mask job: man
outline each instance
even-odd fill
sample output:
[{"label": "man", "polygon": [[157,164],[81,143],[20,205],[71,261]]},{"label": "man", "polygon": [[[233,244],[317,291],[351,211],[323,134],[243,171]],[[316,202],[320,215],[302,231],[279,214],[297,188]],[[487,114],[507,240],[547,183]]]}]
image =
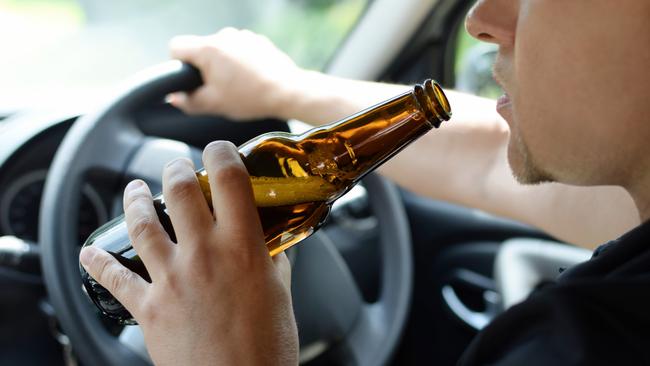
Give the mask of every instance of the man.
[{"label": "man", "polygon": [[[506,92],[496,106],[506,122],[485,111],[490,102],[450,92],[456,120],[422,139],[382,168],[383,174],[420,193],[477,207],[534,224],[569,242],[592,246],[650,219],[650,49],[650,2],[635,0],[480,0],[467,17],[467,29],[474,37],[500,46],[494,73]],[[80,259],[89,272],[125,305],[142,325],[150,354],[157,364],[248,364],[281,365],[297,363],[297,339],[289,292],[289,267],[283,255],[270,260],[265,250],[246,172],[233,145],[219,141],[208,146],[203,155],[213,191],[214,218],[202,198],[190,162],[180,159],[169,164],[164,171],[164,195],[180,243],[174,247],[158,222],[151,204],[151,194],[143,183],[136,180],[125,189],[125,211],[132,240],[153,278],[150,285],[102,251],[85,249]],[[531,365],[567,364],[650,364],[650,246],[650,224],[643,224],[597,251],[592,260],[562,273],[556,284],[547,287],[493,321],[472,343],[461,360],[463,364]],[[321,123],[334,120],[401,91],[401,87],[338,79],[299,69],[267,40],[248,32],[229,29],[209,37],[183,37],[173,40],[172,55],[200,67],[207,84],[190,95],[174,94],[171,102],[189,113],[217,113],[241,119],[271,116]],[[429,181],[447,182],[430,187],[424,184]],[[400,178],[408,169],[409,183]],[[518,182],[512,179],[506,160]]]}]

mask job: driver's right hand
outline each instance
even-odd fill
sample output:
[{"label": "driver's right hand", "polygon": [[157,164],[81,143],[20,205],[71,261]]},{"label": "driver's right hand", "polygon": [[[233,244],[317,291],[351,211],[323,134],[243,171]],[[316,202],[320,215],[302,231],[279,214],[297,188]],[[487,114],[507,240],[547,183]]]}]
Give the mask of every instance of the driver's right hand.
[{"label": "driver's right hand", "polygon": [[232,28],[224,28],[215,34],[207,36],[177,36],[170,41],[170,49],[172,57],[191,64],[200,69],[205,84],[191,93],[174,93],[168,97],[171,104],[189,114],[211,114],[220,115],[237,120],[248,120],[264,118],[287,118],[283,112],[290,101],[293,89],[298,85],[303,71],[285,53],[280,50],[266,37],[247,30],[239,30]]},{"label": "driver's right hand", "polygon": [[167,209],[179,243],[174,243],[161,225],[153,205],[152,193],[143,181],[134,181],[126,187],[124,197],[125,217],[130,239],[151,277],[151,283],[125,267],[107,252],[92,246],[85,247],[80,253],[80,261],[89,274],[114,295],[129,311],[141,326],[148,351],[155,365],[298,365],[298,336],[291,302],[289,261],[283,253],[270,258],[254,200],[250,178],[235,146],[231,142],[210,143],[204,150],[203,161],[209,177],[213,211],[207,204],[195,175],[193,163],[186,159],[176,159],[165,167],[163,178],[163,192]]}]

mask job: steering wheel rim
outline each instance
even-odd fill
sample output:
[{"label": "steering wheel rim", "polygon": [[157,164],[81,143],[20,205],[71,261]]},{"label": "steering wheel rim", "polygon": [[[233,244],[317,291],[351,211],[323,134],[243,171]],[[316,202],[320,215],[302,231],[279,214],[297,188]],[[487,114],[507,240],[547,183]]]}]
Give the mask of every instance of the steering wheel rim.
[{"label": "steering wheel rim", "polygon": [[[75,226],[78,221],[78,209],[83,178],[89,169],[106,169],[125,174],[146,139],[131,118],[132,113],[145,103],[161,99],[171,92],[192,90],[202,84],[201,76],[194,67],[177,61],[170,61],[140,73],[103,108],[76,121],[62,142],[51,165],[42,199],[39,232],[41,240],[42,266],[46,288],[60,324],[82,361],[96,365],[149,365],[148,361],[106,330],[97,316],[94,307],[81,291],[81,282],[78,270],[78,251]],[[370,174],[364,181],[370,196],[372,208],[379,220],[382,281],[379,300],[372,304],[364,304],[354,316],[346,315],[340,310],[332,310],[334,319],[345,318],[345,329],[335,329],[345,332],[344,338],[333,349],[338,349],[344,364],[380,365],[388,362],[399,340],[410,304],[412,283],[412,264],[410,234],[403,206],[395,187],[379,176]],[[301,243],[297,248],[297,258],[328,254],[334,264],[341,262],[321,233],[307,240],[320,241],[322,245]],[[294,268],[294,283],[300,283],[302,278]],[[337,290],[337,283],[329,283],[331,289]],[[349,280],[343,267],[341,271],[345,280]],[[335,304],[342,299],[331,299]]]}]

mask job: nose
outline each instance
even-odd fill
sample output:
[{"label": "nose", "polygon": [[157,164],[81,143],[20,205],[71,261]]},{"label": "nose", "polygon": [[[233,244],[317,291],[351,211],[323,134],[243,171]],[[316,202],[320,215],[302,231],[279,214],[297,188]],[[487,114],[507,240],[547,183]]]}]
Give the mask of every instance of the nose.
[{"label": "nose", "polygon": [[468,33],[475,38],[485,42],[494,43],[500,46],[506,46],[514,44],[515,32],[517,23],[518,5],[519,0],[478,0],[468,13],[465,24]]}]

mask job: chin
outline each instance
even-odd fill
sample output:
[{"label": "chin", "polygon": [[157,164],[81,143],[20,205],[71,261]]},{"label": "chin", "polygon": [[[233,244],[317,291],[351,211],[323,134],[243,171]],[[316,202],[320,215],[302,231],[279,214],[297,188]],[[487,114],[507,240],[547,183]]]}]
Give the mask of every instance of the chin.
[{"label": "chin", "polygon": [[514,177],[520,184],[529,185],[541,184],[542,183],[556,182],[552,175],[535,162],[534,156],[533,156],[525,143],[518,134],[511,133],[507,152],[508,158],[508,162]]}]

